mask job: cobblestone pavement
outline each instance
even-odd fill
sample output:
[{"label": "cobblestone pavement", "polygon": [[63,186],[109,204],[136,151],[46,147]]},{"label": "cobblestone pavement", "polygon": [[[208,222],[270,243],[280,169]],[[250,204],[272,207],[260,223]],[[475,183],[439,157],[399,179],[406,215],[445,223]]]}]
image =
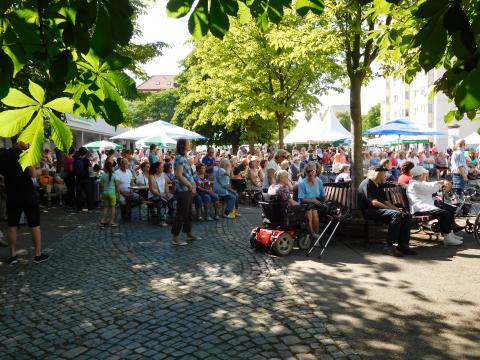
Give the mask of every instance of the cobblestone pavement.
[{"label": "cobblestone pavement", "polygon": [[195,233],[204,238],[183,247],[171,245],[169,230],[136,221],[122,225],[116,229],[97,227],[98,214],[92,213],[90,220],[73,230],[55,245],[51,260],[45,263],[13,268],[0,288],[0,359],[56,358],[75,359],[174,359],[318,359],[359,358],[335,328],[327,322],[326,315],[295,287],[272,256],[250,250],[247,239],[254,220],[259,217],[257,209],[242,209],[245,216],[238,219],[194,224]]}]

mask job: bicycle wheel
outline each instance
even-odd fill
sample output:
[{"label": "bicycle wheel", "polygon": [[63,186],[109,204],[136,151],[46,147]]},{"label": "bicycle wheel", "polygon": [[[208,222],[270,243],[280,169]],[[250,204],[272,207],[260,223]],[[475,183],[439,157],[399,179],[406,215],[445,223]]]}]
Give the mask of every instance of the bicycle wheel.
[{"label": "bicycle wheel", "polygon": [[476,241],[480,246],[480,214],[478,215],[477,216],[474,225],[474,231],[473,233]]}]

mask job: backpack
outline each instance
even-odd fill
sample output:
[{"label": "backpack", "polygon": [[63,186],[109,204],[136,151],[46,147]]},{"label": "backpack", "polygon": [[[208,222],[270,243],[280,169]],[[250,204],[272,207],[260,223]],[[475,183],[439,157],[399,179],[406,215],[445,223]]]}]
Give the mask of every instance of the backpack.
[{"label": "backpack", "polygon": [[88,177],[88,169],[86,169],[85,162],[83,158],[77,158],[74,163],[73,166],[73,173],[75,177],[79,178],[83,178]]}]

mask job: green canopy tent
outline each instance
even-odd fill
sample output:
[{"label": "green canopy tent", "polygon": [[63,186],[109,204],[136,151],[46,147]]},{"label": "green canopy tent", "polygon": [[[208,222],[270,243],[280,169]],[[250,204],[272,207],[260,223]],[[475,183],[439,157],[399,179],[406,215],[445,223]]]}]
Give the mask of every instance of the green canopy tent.
[{"label": "green canopy tent", "polygon": [[102,149],[109,150],[111,149],[118,150],[122,149],[122,145],[107,141],[101,140],[103,141],[97,141],[82,145],[86,148],[90,150],[98,150]]},{"label": "green canopy tent", "polygon": [[147,146],[151,146],[149,145],[154,144],[158,147],[161,148],[171,149],[176,147],[176,145],[177,141],[171,138],[165,134],[161,135],[157,135],[148,137],[141,140],[140,141]]}]

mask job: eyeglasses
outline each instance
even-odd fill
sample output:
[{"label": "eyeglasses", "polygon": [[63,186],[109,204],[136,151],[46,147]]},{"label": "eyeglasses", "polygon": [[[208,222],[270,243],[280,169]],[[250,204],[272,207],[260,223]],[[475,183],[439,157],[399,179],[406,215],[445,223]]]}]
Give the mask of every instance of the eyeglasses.
[{"label": "eyeglasses", "polygon": [[307,173],[316,172],[316,170],[314,169],[310,169],[312,170],[308,170]]}]

